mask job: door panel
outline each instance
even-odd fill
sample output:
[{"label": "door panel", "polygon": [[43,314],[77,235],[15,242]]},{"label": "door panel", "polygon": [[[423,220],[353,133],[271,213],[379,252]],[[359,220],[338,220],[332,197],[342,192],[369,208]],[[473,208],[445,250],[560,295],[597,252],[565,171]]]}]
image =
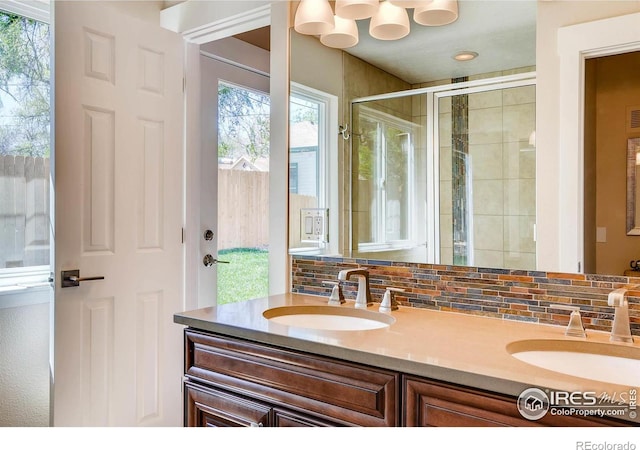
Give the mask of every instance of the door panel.
[{"label": "door panel", "polygon": [[[182,201],[182,38],[159,27],[158,11],[147,10],[143,21],[140,9],[124,2],[74,2],[54,1],[55,53],[56,245],[55,357],[54,374],[54,424],[58,426],[179,426],[181,422],[181,328],[172,322],[173,313],[183,310]],[[80,269],[80,277],[104,276],[104,280],[82,281],[78,287],[61,288],[60,271]]]}]

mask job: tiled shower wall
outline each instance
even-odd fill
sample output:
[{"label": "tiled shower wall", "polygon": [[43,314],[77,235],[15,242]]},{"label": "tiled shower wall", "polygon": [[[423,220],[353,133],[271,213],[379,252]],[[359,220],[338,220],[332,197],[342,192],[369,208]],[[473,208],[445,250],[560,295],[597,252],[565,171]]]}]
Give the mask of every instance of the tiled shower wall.
[{"label": "tiled shower wall", "polygon": [[[482,266],[526,269],[535,268],[535,241],[533,232],[535,221],[535,148],[529,144],[529,137],[535,129],[535,86],[526,86],[440,99],[440,187],[441,261],[448,264],[457,264],[453,242],[459,242],[461,230],[454,229],[453,224],[460,224],[467,216],[455,217],[457,210],[463,206],[469,209],[471,213],[473,240],[468,236],[467,246],[473,250],[474,259],[471,264]],[[452,104],[463,103],[457,97],[464,97],[468,116],[468,129],[452,133],[452,125],[461,122],[462,108],[452,108]],[[452,140],[449,136],[457,137],[457,150],[462,151],[467,164],[451,164],[460,158],[452,158]]]},{"label": "tiled shower wall", "polygon": [[[292,256],[292,292],[329,296],[331,287],[321,284],[325,280],[335,281],[340,270],[361,267],[369,268],[371,292],[374,302],[380,302],[387,286],[406,289],[396,296],[401,305],[512,320],[559,325],[567,325],[570,312],[552,308],[551,304],[563,304],[580,307],[583,323],[586,329],[611,331],[614,309],[607,304],[607,296],[613,289],[640,285],[640,277],[573,274],[535,271],[440,265],[356,259],[307,256]],[[628,296],[632,335],[640,336],[640,287],[629,290]],[[346,299],[354,301],[357,289],[357,282],[344,282],[344,291]]]}]

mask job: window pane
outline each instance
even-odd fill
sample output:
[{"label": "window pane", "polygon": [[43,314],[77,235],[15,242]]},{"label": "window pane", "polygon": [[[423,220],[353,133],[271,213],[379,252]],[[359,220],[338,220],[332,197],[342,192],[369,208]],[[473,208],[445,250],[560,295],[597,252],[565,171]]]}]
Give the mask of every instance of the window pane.
[{"label": "window pane", "polygon": [[321,190],[321,134],[324,121],[323,112],[323,105],[320,101],[292,92],[290,99],[290,148],[289,157],[290,161],[289,196],[290,221],[289,248],[317,248],[322,247],[323,243],[319,241],[303,238],[301,231],[301,210],[308,208],[318,208],[323,207],[323,196]]},{"label": "window pane", "polygon": [[0,11],[0,262],[0,269],[49,265],[49,171],[50,149],[50,83],[49,26],[44,23]]},{"label": "window pane", "polygon": [[391,126],[386,128],[385,132],[386,152],[386,159],[384,185],[385,211],[385,233],[387,242],[408,239],[408,220],[409,206],[408,187],[410,180],[410,174],[408,168],[410,137],[408,133]]}]

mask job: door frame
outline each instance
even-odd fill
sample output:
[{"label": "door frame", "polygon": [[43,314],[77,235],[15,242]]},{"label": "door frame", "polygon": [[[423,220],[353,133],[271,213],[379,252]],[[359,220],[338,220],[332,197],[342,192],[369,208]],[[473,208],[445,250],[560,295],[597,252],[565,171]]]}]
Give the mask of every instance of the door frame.
[{"label": "door frame", "polygon": [[557,223],[558,263],[557,271],[572,273],[584,273],[584,147],[585,59],[607,56],[640,50],[640,29],[637,25],[640,21],[640,13],[631,14],[564,27],[558,30],[558,42],[557,47],[560,60],[559,87],[559,134],[556,159],[559,169],[559,191],[562,195],[559,198]]},{"label": "door frame", "polygon": [[229,1],[216,3],[215,8],[210,7],[212,2],[187,1],[161,11],[161,26],[181,34],[185,41],[185,196],[185,229],[184,233],[185,253],[184,292],[186,310],[200,308],[198,296],[200,257],[200,184],[201,180],[200,167],[201,137],[200,114],[200,44],[232,36],[238,33],[271,25],[270,83],[271,111],[269,205],[269,295],[280,294],[290,291],[290,259],[288,253],[288,209],[289,87],[289,72],[288,65],[290,48],[289,37],[291,10],[290,2],[273,2],[261,1],[241,2]]}]

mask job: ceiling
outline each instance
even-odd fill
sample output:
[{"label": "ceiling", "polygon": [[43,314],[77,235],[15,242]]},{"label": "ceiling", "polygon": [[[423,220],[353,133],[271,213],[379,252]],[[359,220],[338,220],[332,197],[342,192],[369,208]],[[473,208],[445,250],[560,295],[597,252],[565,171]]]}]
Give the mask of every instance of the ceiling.
[{"label": "ceiling", "polygon": [[[412,84],[428,81],[447,79],[508,69],[535,65],[536,47],[535,43],[537,2],[528,0],[503,0],[499,1],[477,0],[459,0],[459,18],[451,24],[438,27],[429,27],[416,24],[411,18],[411,33],[406,37],[397,41],[380,41],[371,37],[368,32],[369,20],[358,21],[360,41],[355,47],[345,50],[350,53]],[[472,61],[461,62],[454,60],[452,56],[461,51],[474,51],[480,55]]]},{"label": "ceiling", "polygon": [[[373,38],[368,34],[369,19],[358,21],[360,41],[357,46],[344,50],[412,84],[435,80],[447,79],[535,65],[536,42],[536,0],[459,0],[459,17],[453,24],[437,27],[420,26],[411,20],[411,33],[399,41],[381,41]],[[268,51],[269,39],[269,27],[235,36]],[[461,51],[474,51],[480,55],[472,61],[461,62],[454,60],[452,56]],[[408,14],[412,18],[412,9]]]}]

